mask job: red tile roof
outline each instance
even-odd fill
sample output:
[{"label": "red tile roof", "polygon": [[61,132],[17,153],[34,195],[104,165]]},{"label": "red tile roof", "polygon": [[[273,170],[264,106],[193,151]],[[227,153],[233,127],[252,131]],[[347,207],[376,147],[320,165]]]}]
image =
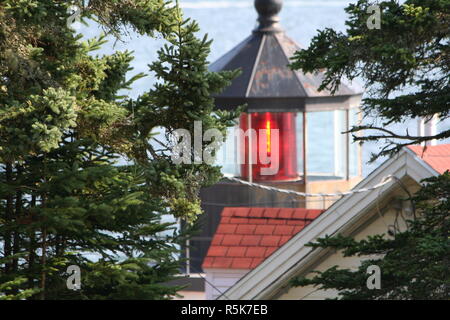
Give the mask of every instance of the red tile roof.
[{"label": "red tile roof", "polygon": [[222,212],[220,223],[214,236],[202,267],[211,268],[253,269],[301,230],[308,224],[323,212],[323,210],[296,208],[260,208],[238,207],[226,207]]},{"label": "red tile roof", "polygon": [[450,144],[443,144],[439,145],[422,147],[424,146],[408,146],[414,152],[423,160],[434,169],[438,172],[442,174],[447,170],[450,170]]}]

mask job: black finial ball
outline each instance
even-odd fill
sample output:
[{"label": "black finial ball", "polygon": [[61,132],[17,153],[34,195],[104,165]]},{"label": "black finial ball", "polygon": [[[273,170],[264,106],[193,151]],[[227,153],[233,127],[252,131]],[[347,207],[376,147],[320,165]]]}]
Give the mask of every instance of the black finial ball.
[{"label": "black finial ball", "polygon": [[255,0],[255,7],[259,15],[263,17],[275,16],[279,13],[282,7],[282,0]]}]

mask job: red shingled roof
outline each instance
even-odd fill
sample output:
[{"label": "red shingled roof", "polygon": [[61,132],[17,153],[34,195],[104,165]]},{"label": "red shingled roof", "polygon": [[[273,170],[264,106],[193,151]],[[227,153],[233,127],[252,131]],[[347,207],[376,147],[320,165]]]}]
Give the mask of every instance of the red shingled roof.
[{"label": "red shingled roof", "polygon": [[203,263],[203,268],[249,269],[253,269],[301,230],[314,219],[324,211],[322,210],[297,208],[260,208],[238,207],[226,207],[222,212],[221,220],[212,241],[206,257]]},{"label": "red shingled roof", "polygon": [[434,169],[441,174],[445,172],[446,170],[450,170],[450,144],[440,144],[442,145],[429,146],[425,147],[421,146],[409,146],[409,148],[419,156],[423,160]]}]

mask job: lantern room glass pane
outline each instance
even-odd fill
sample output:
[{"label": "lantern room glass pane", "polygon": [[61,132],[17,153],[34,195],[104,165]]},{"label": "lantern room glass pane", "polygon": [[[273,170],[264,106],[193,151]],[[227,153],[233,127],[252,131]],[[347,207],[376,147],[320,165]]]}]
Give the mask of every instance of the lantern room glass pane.
[{"label": "lantern room glass pane", "polygon": [[334,149],[334,176],[341,178],[346,178],[347,170],[346,171],[347,161],[347,134],[343,133],[347,130],[347,110],[335,110],[334,113],[334,136],[335,140]]},{"label": "lantern room glass pane", "polygon": [[334,111],[314,112],[307,113],[307,174],[309,178],[316,179],[345,179],[347,174],[347,154],[348,150],[347,143],[347,134],[343,133],[347,130],[347,110],[332,110]]},{"label": "lantern room glass pane", "polygon": [[[352,136],[350,136],[349,155],[349,173],[351,177],[359,176],[359,169],[360,149],[361,147],[358,142],[354,142]],[[357,108],[349,110],[349,127],[351,128],[360,124],[360,115],[361,111]],[[361,133],[356,133],[354,134],[358,135]]]},{"label": "lantern room glass pane", "polygon": [[333,112],[313,112],[307,114],[307,176],[311,177],[332,176],[334,171],[334,116]]},{"label": "lantern room glass pane", "polygon": [[297,171],[300,177],[304,177],[303,167],[304,169],[303,140],[303,113],[298,113],[296,119],[296,129],[297,157]]},{"label": "lantern room glass pane", "polygon": [[221,146],[217,154],[216,161],[216,165],[221,166],[221,172],[224,174],[229,174],[235,176],[240,176],[240,146],[239,135],[236,134],[236,131],[239,130],[239,125],[236,125],[227,129],[227,135],[224,142]]}]

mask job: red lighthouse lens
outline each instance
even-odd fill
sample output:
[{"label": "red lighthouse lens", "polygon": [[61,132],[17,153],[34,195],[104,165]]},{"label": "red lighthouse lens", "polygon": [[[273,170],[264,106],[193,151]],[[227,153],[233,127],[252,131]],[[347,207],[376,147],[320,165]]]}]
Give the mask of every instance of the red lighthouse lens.
[{"label": "red lighthouse lens", "polygon": [[[264,113],[251,113],[250,122],[247,113],[242,113],[240,120],[240,127],[244,132],[245,138],[241,145],[241,151],[244,156],[243,163],[241,166],[241,176],[246,179],[249,179],[250,169],[253,181],[267,181],[294,180],[298,178],[297,169],[296,128],[296,113],[274,113],[266,112]],[[249,129],[249,123],[254,132],[252,133]],[[252,147],[250,152],[250,139]]]}]

